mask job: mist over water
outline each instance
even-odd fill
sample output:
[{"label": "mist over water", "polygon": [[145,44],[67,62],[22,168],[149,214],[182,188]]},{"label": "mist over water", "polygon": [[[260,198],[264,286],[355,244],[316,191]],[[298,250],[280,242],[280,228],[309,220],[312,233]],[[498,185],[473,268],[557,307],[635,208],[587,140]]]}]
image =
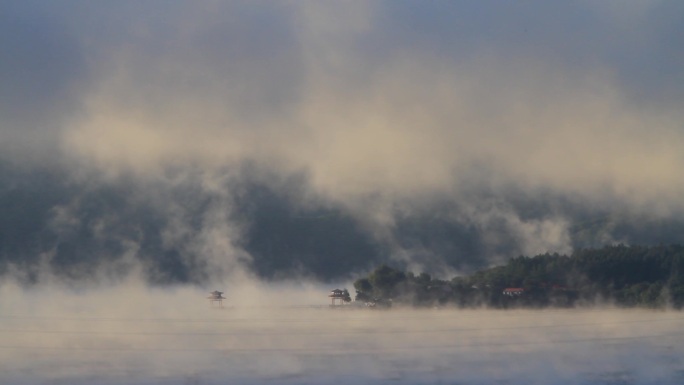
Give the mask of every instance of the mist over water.
[{"label": "mist over water", "polygon": [[[383,263],[442,279],[500,264],[517,255],[560,254],[613,244],[650,245],[684,243],[684,113],[684,49],[684,2],[669,0],[645,2],[455,2],[379,1],[369,2],[141,1],[92,2],[55,0],[48,2],[0,1],[0,382],[6,384],[496,384],[684,384],[680,313],[603,308],[536,311],[429,309],[329,309],[327,294],[340,281],[351,281]],[[212,310],[204,297],[212,290],[226,291],[226,308]]]},{"label": "mist over water", "polygon": [[678,312],[598,308],[555,310],[514,310],[405,309],[375,310],[361,307],[329,308],[326,288],[318,286],[252,284],[227,290],[224,308],[210,307],[203,289],[187,287],[153,289],[131,282],[125,285],[82,292],[46,287],[23,289],[7,283],[0,288],[0,382],[15,384],[214,384],[236,383],[321,384],[357,383],[364,384],[678,384],[684,379],[683,315]]}]

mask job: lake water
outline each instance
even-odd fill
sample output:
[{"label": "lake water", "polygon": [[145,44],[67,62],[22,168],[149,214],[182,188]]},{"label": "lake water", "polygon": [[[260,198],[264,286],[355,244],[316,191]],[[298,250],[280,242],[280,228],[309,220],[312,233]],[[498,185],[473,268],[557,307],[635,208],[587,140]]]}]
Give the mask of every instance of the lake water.
[{"label": "lake water", "polygon": [[[684,384],[684,315],[680,312],[612,309],[534,310],[476,310],[438,309],[420,310],[398,309],[382,310],[295,306],[236,306],[213,310],[205,302],[183,310],[165,311],[169,304],[136,305],[135,311],[103,310],[92,301],[80,306],[5,306],[13,312],[0,314],[0,383],[15,384],[324,384],[618,384]],[[125,309],[125,298],[117,298],[117,306],[106,309]]]}]

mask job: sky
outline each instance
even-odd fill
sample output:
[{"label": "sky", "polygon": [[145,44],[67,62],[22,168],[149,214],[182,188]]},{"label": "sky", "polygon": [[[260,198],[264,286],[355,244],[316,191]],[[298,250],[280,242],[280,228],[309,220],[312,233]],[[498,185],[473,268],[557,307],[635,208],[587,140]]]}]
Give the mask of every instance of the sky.
[{"label": "sky", "polygon": [[2,209],[1,272],[28,283],[55,274],[66,280],[113,280],[143,268],[148,281],[162,283],[243,278],[344,280],[386,261],[413,270],[452,275],[500,263],[513,256],[571,252],[578,248],[617,244],[683,243],[684,209],[684,111],[684,5],[677,1],[496,2],[342,1],[122,1],[112,2],[58,1],[0,1],[0,199]]}]

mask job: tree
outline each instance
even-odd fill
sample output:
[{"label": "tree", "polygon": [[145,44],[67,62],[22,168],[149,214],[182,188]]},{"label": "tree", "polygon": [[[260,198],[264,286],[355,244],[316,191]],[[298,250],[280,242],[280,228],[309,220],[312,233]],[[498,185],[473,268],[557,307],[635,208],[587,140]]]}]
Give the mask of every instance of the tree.
[{"label": "tree", "polygon": [[[597,297],[610,298],[623,306],[635,306],[658,307],[670,304],[677,308],[684,308],[684,246],[678,245],[649,247],[617,245],[596,249],[578,250],[571,255],[546,254],[529,257],[522,256],[510,259],[507,264],[478,271],[470,276],[455,278],[450,282],[434,280],[426,272],[416,275],[402,272],[385,265],[380,266],[367,277],[357,280],[354,285],[360,296],[366,296],[372,299],[383,298],[418,306],[449,302],[459,306],[476,306],[485,305],[495,307],[522,306],[573,306],[578,301],[593,302]],[[526,290],[524,296],[514,299],[504,296],[502,292],[505,287],[522,287]]]},{"label": "tree", "polygon": [[342,292],[343,297],[343,301],[346,302],[351,302],[351,299],[350,294],[346,288],[344,289],[343,290],[343,294]]},{"label": "tree", "polygon": [[369,280],[372,285],[374,293],[379,297],[386,298],[390,298],[395,295],[395,286],[406,279],[405,273],[383,264],[379,267],[369,276]]},{"label": "tree", "polygon": [[356,290],[356,294],[355,299],[357,301],[368,301],[372,299],[373,287],[368,278],[360,278],[355,281],[353,285]]}]

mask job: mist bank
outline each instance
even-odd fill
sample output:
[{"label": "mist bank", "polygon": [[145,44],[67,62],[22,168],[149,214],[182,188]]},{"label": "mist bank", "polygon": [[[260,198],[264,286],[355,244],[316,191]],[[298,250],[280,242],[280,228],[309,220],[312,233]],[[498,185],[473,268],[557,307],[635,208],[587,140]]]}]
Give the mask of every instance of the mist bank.
[{"label": "mist bank", "polygon": [[344,3],[255,3],[251,1],[180,3],[122,1],[104,5],[59,0],[49,3],[0,3],[0,271],[29,283],[56,277],[66,282],[114,282],[139,269],[152,284],[195,283],[247,276],[269,279],[341,280],[363,274],[384,261],[411,271],[440,271],[446,276],[503,263],[510,257],[577,250],[619,243],[651,245],[684,242],[682,93],[682,64],[682,3],[663,1],[621,7],[585,2],[569,4],[420,4],[410,2]]},{"label": "mist bank", "polygon": [[[539,310],[449,309],[421,309],[395,308],[385,311],[348,307],[329,308],[328,285],[259,282],[251,279],[231,280],[202,288],[188,285],[152,286],[139,277],[131,277],[118,283],[91,287],[66,288],[57,280],[28,287],[5,279],[0,285],[0,382],[15,384],[152,384],[165,383],[178,385],[228,383],[336,384],[349,381],[361,384],[433,384],[448,381],[483,385],[492,383],[585,385],[632,384],[677,384],[682,382],[682,312],[608,308]],[[225,292],[224,308],[211,307],[205,296],[214,288]]]},{"label": "mist bank", "polygon": [[678,245],[646,247],[618,245],[596,249],[581,249],[570,255],[547,254],[530,257],[520,256],[509,260],[507,264],[478,271],[468,276],[459,276],[450,280],[434,279],[427,273],[416,274],[402,271],[383,265],[377,268],[370,274],[355,281],[356,301],[362,301],[373,306],[391,306],[395,304],[422,307],[440,306],[504,308],[534,308],[609,305],[620,307],[669,308],[681,309],[684,305],[684,246]]},{"label": "mist bank", "polygon": [[494,383],[519,384],[605,385],[612,384],[676,384],[682,381],[682,316],[681,312],[607,309],[521,310],[394,309],[387,311],[301,308],[288,305],[326,299],[324,288],[250,284],[234,285],[226,293],[228,306],[221,310],[207,306],[206,292],[186,286],[163,290],[147,287],[134,279],[118,285],[78,292],[46,284],[29,290],[7,283],[0,285],[0,300],[3,310],[0,320],[0,381],[15,384],[153,384],[276,383],[291,384],[333,384],[349,381],[361,384],[433,384],[448,381],[481,385]]},{"label": "mist bank", "polygon": [[465,274],[504,262],[513,257],[556,252],[567,255],[576,250],[616,243],[651,245],[684,242],[684,220],[675,213],[666,216],[632,211],[620,205],[599,208],[583,201],[545,191],[527,191],[514,184],[495,190],[473,182],[468,191],[452,197],[438,196],[396,200],[386,207],[384,197],[367,196],[368,206],[376,208],[362,211],[313,192],[306,172],[283,176],[254,164],[212,172],[196,169],[170,168],[162,175],[153,179],[126,175],[110,178],[88,169],[71,169],[59,164],[49,167],[23,167],[4,162],[0,166],[0,269],[3,277],[14,277],[30,285],[52,275],[66,283],[117,282],[138,268],[150,284],[199,283],[244,274],[267,280],[307,279],[317,281],[353,279],[384,263],[417,273],[424,271],[445,279],[458,273]]}]

